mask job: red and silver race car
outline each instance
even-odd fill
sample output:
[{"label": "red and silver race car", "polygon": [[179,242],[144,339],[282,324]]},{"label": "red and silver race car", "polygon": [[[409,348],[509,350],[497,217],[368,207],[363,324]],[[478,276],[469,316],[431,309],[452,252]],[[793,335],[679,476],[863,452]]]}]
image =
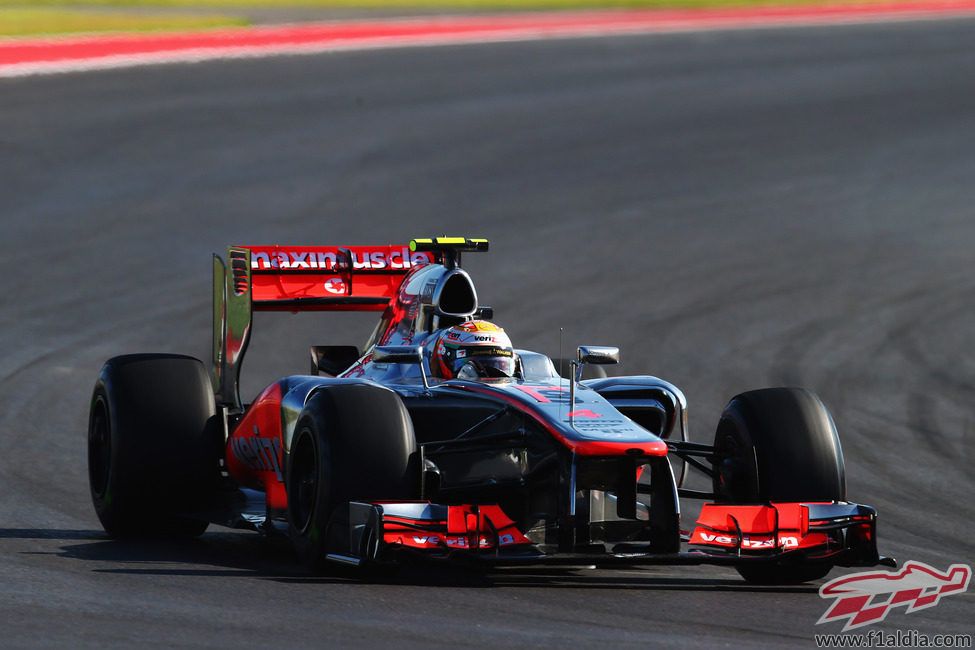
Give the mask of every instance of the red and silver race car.
[{"label": "red and silver race car", "polygon": [[[488,250],[485,239],[416,239],[407,246],[313,247],[230,247],[227,263],[214,255],[214,328],[211,372],[195,358],[166,354],[136,354],[112,358],[103,366],[92,395],[88,437],[90,487],[95,509],[110,536],[199,536],[210,523],[289,536],[300,558],[316,570],[332,562],[376,568],[416,558],[432,560],[471,559],[490,564],[722,564],[734,566],[749,582],[792,583],[821,578],[834,566],[895,565],[877,554],[875,509],[847,501],[843,457],[833,420],[820,400],[808,390],[786,388],[756,390],[735,396],[723,411],[712,445],[687,441],[687,401],[676,386],[652,376],[607,376],[600,366],[619,362],[617,348],[584,345],[561,374],[547,355],[514,348],[479,300],[471,277],[461,266],[461,254]],[[378,311],[382,315],[365,349],[344,345],[312,346],[310,372],[276,380],[248,404],[241,400],[237,383],[255,311]],[[681,530],[680,498],[707,500],[693,529]],[[712,479],[710,492],[682,488],[686,468],[699,470]]]}]

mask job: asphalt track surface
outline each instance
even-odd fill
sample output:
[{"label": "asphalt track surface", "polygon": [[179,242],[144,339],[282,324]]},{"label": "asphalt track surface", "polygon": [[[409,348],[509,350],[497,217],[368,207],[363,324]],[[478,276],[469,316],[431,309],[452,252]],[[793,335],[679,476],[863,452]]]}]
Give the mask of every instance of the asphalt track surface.
[{"label": "asphalt track surface", "polygon": [[[934,565],[973,564],[975,429],[975,44],[971,20],[907,24],[679,34],[306,56],[0,80],[0,272],[4,288],[0,311],[0,615],[4,647],[172,647],[575,646],[680,647],[813,645],[813,634],[840,630],[815,623],[827,607],[817,586],[749,588],[729,569],[701,567],[406,573],[390,583],[363,584],[341,575],[311,578],[297,566],[286,544],[214,527],[194,543],[116,542],[103,536],[88,499],[85,442],[87,403],[96,373],[107,356],[138,351],[172,351],[208,358],[210,334],[210,254],[232,243],[388,243],[437,233],[490,237],[493,252],[466,259],[481,294],[519,346],[554,354],[578,344],[617,344],[624,350],[622,372],[657,374],[682,386],[690,402],[692,439],[709,442],[722,405],[738,391],[769,385],[802,385],[817,391],[830,406],[844,442],[850,498],[879,508],[881,552]],[[245,395],[281,374],[304,371],[308,343],[361,343],[372,319],[276,315],[258,320],[245,372]],[[972,634],[970,592],[913,615],[896,610],[873,629]]]}]

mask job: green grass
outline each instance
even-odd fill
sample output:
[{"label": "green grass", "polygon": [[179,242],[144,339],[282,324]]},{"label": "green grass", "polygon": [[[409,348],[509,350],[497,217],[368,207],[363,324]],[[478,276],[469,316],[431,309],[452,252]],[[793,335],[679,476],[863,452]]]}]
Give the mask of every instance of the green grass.
[{"label": "green grass", "polygon": [[421,8],[451,10],[509,10],[650,7],[670,8],[748,6],[768,4],[808,4],[825,0],[0,0],[0,37],[95,32],[141,31],[175,29],[197,29],[248,24],[247,10],[253,8],[322,8],[380,10]]},{"label": "green grass", "polygon": [[167,30],[190,30],[249,24],[248,20],[242,16],[206,14],[110,10],[84,10],[50,6],[40,7],[14,7],[0,6],[0,36],[14,37],[97,32],[137,32]]}]

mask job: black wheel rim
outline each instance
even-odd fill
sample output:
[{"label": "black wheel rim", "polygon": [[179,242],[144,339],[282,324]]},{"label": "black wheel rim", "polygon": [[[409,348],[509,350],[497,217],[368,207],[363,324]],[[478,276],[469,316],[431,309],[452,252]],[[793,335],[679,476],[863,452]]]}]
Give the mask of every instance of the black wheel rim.
[{"label": "black wheel rim", "polygon": [[88,457],[90,486],[93,494],[100,498],[105,498],[109,478],[111,457],[111,440],[110,429],[104,400],[98,399],[94,406],[89,429],[88,442]]}]

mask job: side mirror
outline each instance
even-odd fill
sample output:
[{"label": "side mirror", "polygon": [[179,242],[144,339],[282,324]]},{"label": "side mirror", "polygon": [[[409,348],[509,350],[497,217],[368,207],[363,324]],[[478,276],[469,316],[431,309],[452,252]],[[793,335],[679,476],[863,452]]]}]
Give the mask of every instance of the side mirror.
[{"label": "side mirror", "polygon": [[620,351],[618,347],[606,346],[580,346],[578,349],[578,359],[580,363],[585,364],[603,365],[616,364],[620,363]]},{"label": "side mirror", "polygon": [[581,381],[582,377],[582,370],[584,365],[605,365],[618,364],[620,361],[620,351],[618,347],[608,346],[579,346],[577,353],[577,361],[572,363],[575,367],[575,382]]},{"label": "side mirror", "polygon": [[372,352],[372,360],[377,363],[411,363],[419,365],[423,383],[425,389],[429,393],[430,387],[423,361],[423,346],[375,346]]},{"label": "side mirror", "polygon": [[422,347],[418,346],[378,346],[373,349],[372,358],[374,362],[381,363],[422,363],[423,355]]}]

